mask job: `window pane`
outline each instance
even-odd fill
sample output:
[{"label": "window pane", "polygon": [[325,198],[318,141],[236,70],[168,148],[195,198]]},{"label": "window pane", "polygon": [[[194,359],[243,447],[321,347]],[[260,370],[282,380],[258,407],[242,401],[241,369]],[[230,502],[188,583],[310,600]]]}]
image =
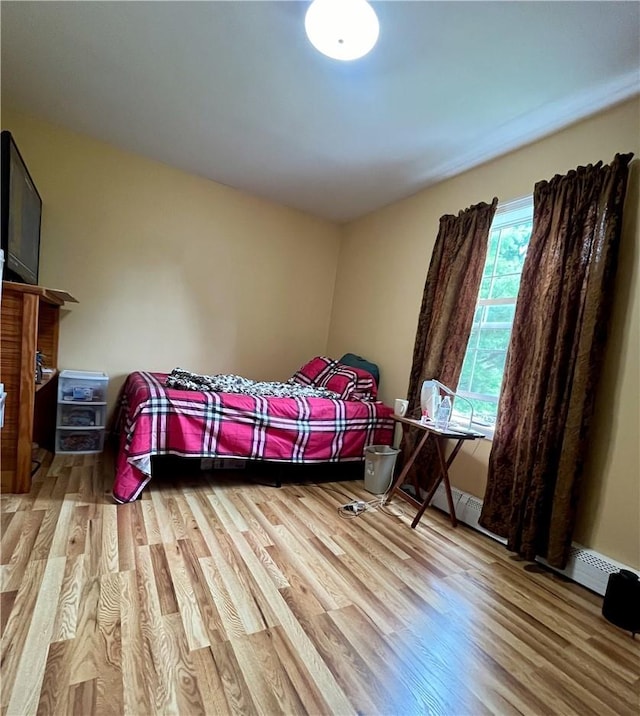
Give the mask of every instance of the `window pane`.
[{"label": "window pane", "polygon": [[505,323],[512,324],[515,312],[515,304],[505,304],[507,305],[486,306],[486,313],[485,320],[488,324],[495,323]]},{"label": "window pane", "polygon": [[511,329],[509,328],[494,329],[490,328],[483,328],[480,332],[478,343],[478,349],[500,350],[505,351],[507,350]]},{"label": "window pane", "polygon": [[452,411],[452,418],[453,422],[462,423],[469,420],[470,415],[471,411],[471,406],[465,401],[455,398],[454,401]]},{"label": "window pane", "polygon": [[484,401],[475,400],[473,401],[474,413],[474,421],[480,424],[491,426],[495,425],[498,404]]},{"label": "window pane", "polygon": [[476,327],[472,327],[468,344],[467,351],[471,352],[476,349],[480,333],[479,323]]},{"label": "window pane", "polygon": [[501,230],[500,243],[497,257],[495,275],[502,275],[510,273],[521,273],[525,258],[531,230],[531,224],[527,223],[513,226],[508,226]]},{"label": "window pane", "polygon": [[490,298],[496,298],[517,297],[520,280],[520,274],[507,276],[497,277],[493,279],[493,283],[490,292]]},{"label": "window pane", "polygon": [[[497,404],[487,401],[472,399],[470,401],[473,407],[473,422],[483,425],[494,426],[497,413]],[[453,408],[453,420],[464,425],[465,421],[469,420],[471,408],[467,402],[460,400],[455,400]]]},{"label": "window pane", "polygon": [[479,293],[479,299],[485,299],[490,297],[490,294],[492,278],[491,277],[487,277],[482,279],[480,288]]},{"label": "window pane", "polygon": [[471,384],[470,392],[484,394],[498,397],[501,385],[506,355],[505,351],[478,351],[476,358],[475,367]]},{"label": "window pane", "polygon": [[473,323],[473,327],[478,327],[480,323],[483,319],[483,315],[485,311],[485,306],[477,306],[474,314]]},{"label": "window pane", "polygon": [[493,272],[495,260],[498,252],[498,244],[500,232],[499,230],[493,230],[490,235],[483,276],[491,276]]},{"label": "window pane", "polygon": [[458,391],[468,391],[470,390],[474,361],[476,353],[468,350],[464,360],[458,384]]}]

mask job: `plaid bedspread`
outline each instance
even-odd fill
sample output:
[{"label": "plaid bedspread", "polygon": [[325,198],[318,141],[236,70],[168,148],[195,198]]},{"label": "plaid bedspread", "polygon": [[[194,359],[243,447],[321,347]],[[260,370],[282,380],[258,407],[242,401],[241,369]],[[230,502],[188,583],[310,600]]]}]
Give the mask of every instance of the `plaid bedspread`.
[{"label": "plaid bedspread", "polygon": [[120,438],[113,494],[118,503],[135,500],[151,477],[151,456],[165,454],[206,458],[238,458],[300,463],[336,462],[363,460],[365,446],[372,444],[391,444],[393,435],[392,409],[380,402],[350,401],[336,399],[261,397],[227,393],[183,391],[164,387],[167,374],[136,372],[128,377],[120,397],[117,425]]}]

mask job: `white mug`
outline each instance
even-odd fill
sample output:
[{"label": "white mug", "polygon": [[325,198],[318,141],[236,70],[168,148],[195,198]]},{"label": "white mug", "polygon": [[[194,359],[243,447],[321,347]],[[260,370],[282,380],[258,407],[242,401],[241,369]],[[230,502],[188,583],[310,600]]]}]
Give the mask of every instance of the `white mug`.
[{"label": "white mug", "polygon": [[399,399],[395,399],[394,406],[394,413],[399,416],[404,416],[408,409],[408,400]]}]

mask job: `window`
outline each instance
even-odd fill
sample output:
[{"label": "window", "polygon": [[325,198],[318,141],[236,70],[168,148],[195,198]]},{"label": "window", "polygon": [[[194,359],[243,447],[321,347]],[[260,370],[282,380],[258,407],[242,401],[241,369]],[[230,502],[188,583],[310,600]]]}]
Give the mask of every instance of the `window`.
[{"label": "window", "polygon": [[[531,196],[498,207],[491,227],[487,255],[471,332],[458,385],[457,394],[467,399],[473,407],[473,422],[475,428],[483,428],[491,434],[495,425],[499,397],[521,275],[532,227],[533,203]],[[455,400],[454,417],[458,422],[468,422],[471,415],[471,407],[467,402]]]}]

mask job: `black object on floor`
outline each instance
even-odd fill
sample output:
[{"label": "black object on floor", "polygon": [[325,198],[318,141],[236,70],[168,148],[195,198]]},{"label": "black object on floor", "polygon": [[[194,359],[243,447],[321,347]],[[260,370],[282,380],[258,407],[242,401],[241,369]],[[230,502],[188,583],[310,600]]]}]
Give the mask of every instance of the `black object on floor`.
[{"label": "black object on floor", "polygon": [[640,629],[640,580],[637,574],[628,570],[622,570],[610,575],[603,603],[602,614],[608,621],[625,630],[631,631],[633,638]]}]

